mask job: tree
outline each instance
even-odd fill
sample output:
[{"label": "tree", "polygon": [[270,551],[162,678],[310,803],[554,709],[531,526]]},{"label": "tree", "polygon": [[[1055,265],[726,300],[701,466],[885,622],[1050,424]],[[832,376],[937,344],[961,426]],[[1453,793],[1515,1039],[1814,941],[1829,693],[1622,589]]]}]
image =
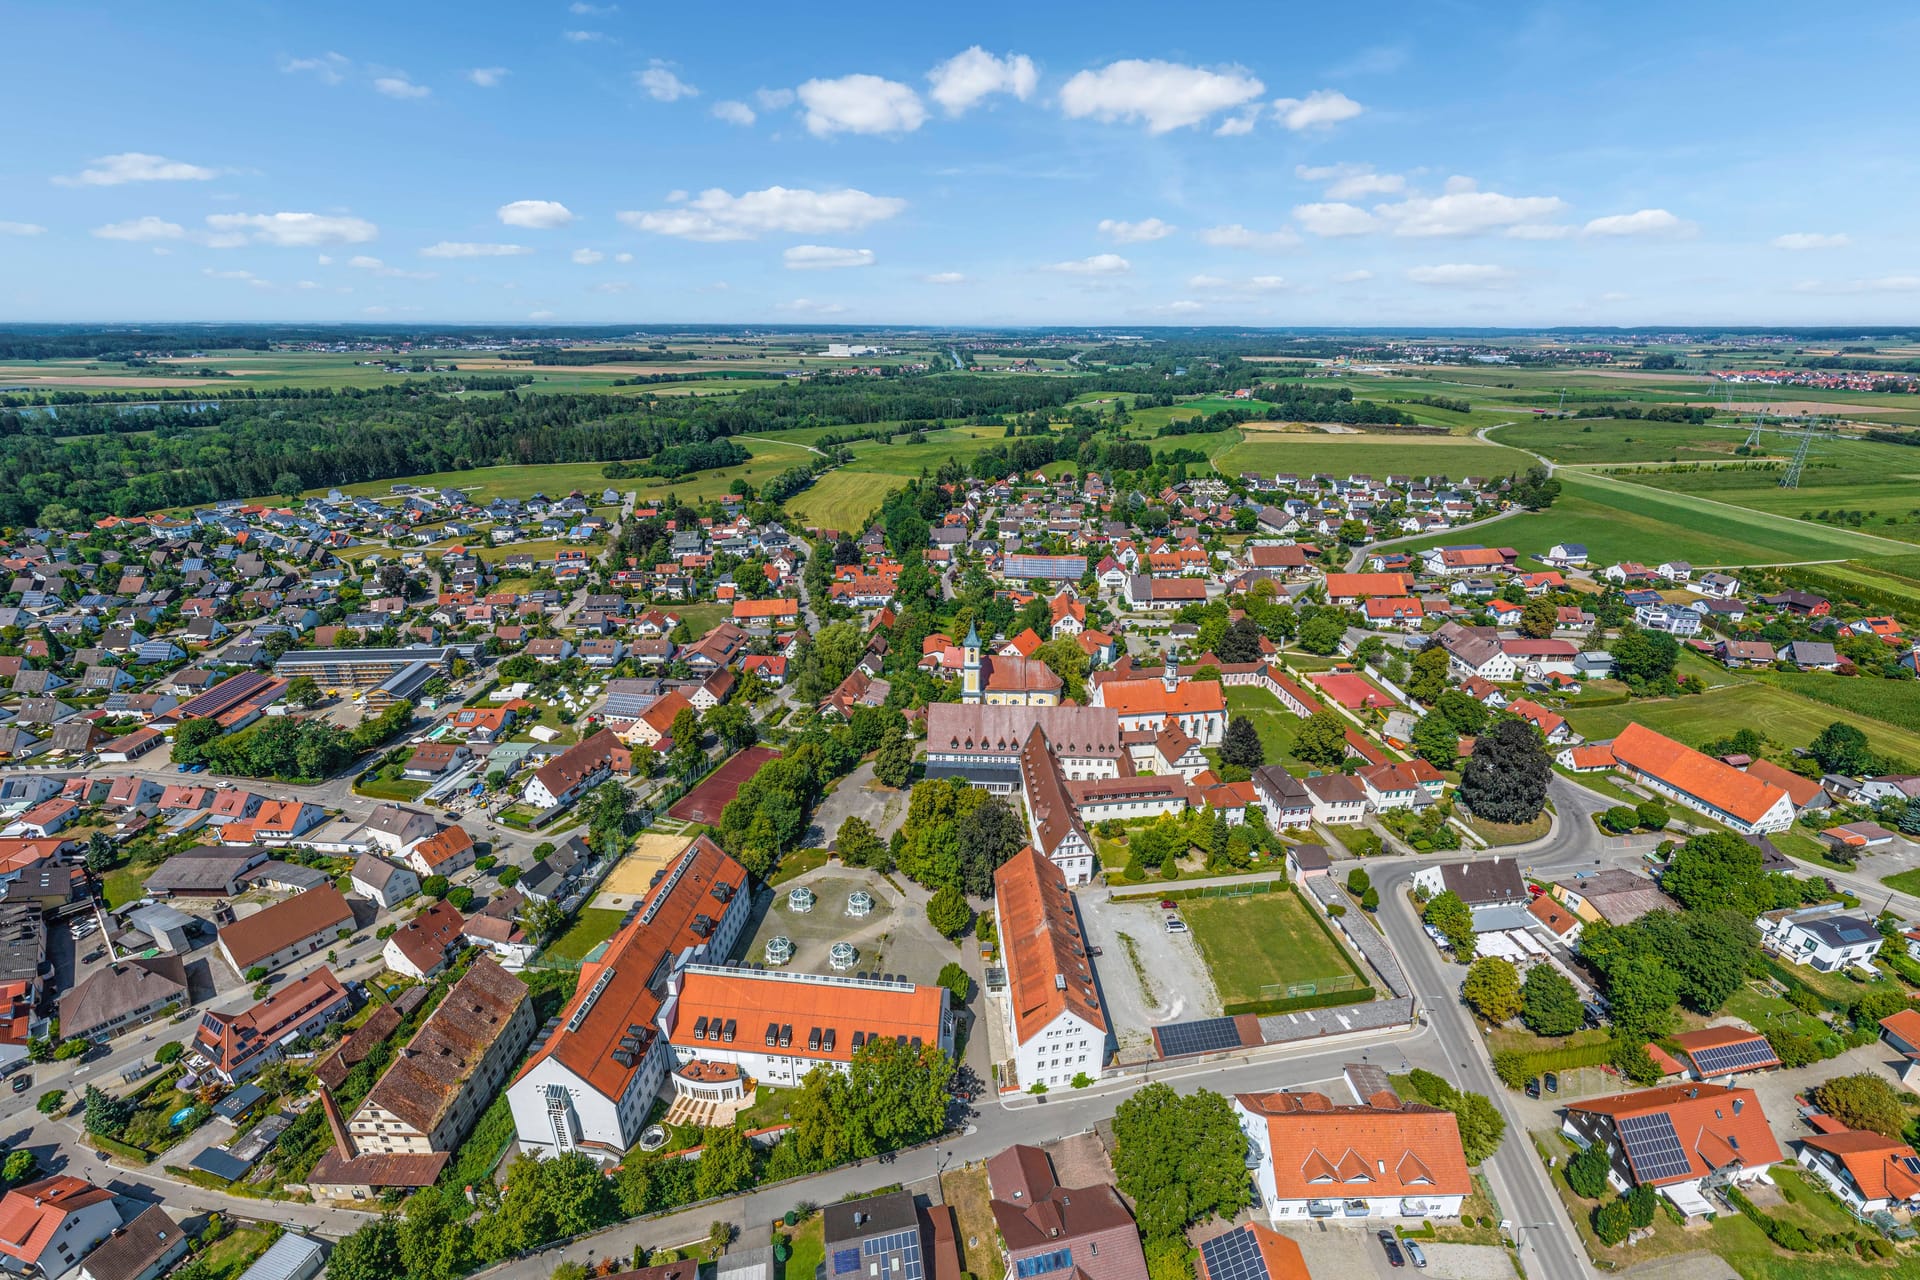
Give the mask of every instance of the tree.
[{"label": "tree", "polygon": [[1463,985],[1463,998],[1486,1020],[1496,1026],[1506,1023],[1521,1012],[1522,1000],[1518,971],[1510,961],[1493,955],[1474,959]]},{"label": "tree", "polygon": [[4,1166],[0,1166],[0,1177],[8,1185],[17,1186],[29,1180],[37,1165],[37,1157],[31,1150],[21,1149],[10,1152],[6,1157]]},{"label": "tree", "polygon": [[1679,976],[1654,956],[1642,954],[1630,954],[1615,962],[1607,972],[1607,989],[1610,1017],[1616,1029],[1627,1037],[1643,1040],[1665,1033],[1672,1023],[1680,987]]},{"label": "tree", "polygon": [[904,787],[912,775],[913,747],[904,734],[896,733],[883,743],[875,757],[874,768],[875,778],[883,785],[895,788]]},{"label": "tree", "polygon": [[1732,909],[1752,918],[1780,904],[1780,888],[1763,869],[1761,851],[1730,832],[1714,832],[1688,838],[1672,856],[1661,878],[1661,888],[1690,910]]},{"label": "tree", "polygon": [[1630,1212],[1631,1224],[1636,1230],[1652,1226],[1658,1207],[1658,1197],[1653,1188],[1644,1184],[1637,1185],[1623,1197]]},{"label": "tree", "polygon": [[447,897],[451,888],[450,882],[445,875],[435,874],[427,877],[422,883],[421,887],[424,894],[437,899],[443,899]]},{"label": "tree", "polygon": [[1439,644],[1433,643],[1413,658],[1406,687],[1407,693],[1425,705],[1433,706],[1442,693],[1451,687],[1448,677],[1449,667],[1449,654]]},{"label": "tree", "polygon": [[970,975],[956,962],[948,962],[940,969],[936,984],[950,991],[955,1006],[964,1005],[970,997],[973,984]]},{"label": "tree", "polygon": [[971,924],[972,914],[964,896],[958,888],[950,885],[941,888],[934,893],[927,906],[926,911],[929,923],[946,938],[958,938]]},{"label": "tree", "polygon": [[1231,719],[1225,732],[1220,749],[1220,759],[1225,764],[1241,766],[1250,769],[1260,767],[1266,763],[1264,747],[1251,720],[1244,716],[1237,716]]},{"label": "tree", "polygon": [[1457,761],[1460,734],[1446,717],[1437,713],[1429,713],[1416,723],[1411,736],[1411,744],[1417,754],[1438,769],[1451,769]]},{"label": "tree", "polygon": [[1454,1110],[1462,1142],[1463,1151],[1469,1164],[1479,1164],[1490,1158],[1497,1150],[1504,1137],[1505,1121],[1487,1096],[1474,1092],[1462,1092],[1457,1095],[1457,1103],[1448,1109]]},{"label": "tree", "polygon": [[758,740],[758,726],[747,707],[737,703],[727,703],[713,708],[706,715],[707,726],[731,749],[737,751],[753,745]]},{"label": "tree", "polygon": [[1365,893],[1371,886],[1370,874],[1362,867],[1356,866],[1349,870],[1346,878],[1345,885],[1349,894],[1357,897]]},{"label": "tree", "polygon": [[1597,1207],[1593,1213],[1592,1222],[1595,1235],[1603,1245],[1612,1246],[1622,1243],[1631,1232],[1631,1212],[1625,1200],[1616,1198]]},{"label": "tree", "polygon": [[1517,824],[1533,822],[1543,810],[1552,773],[1551,761],[1535,730],[1520,720],[1503,721],[1478,737],[1472,754],[1463,769],[1459,789],[1460,800],[1476,815],[1490,822]]},{"label": "tree", "polygon": [[110,870],[118,859],[118,848],[110,835],[103,831],[95,831],[88,839],[84,860],[85,869],[97,875]]},{"label": "tree", "polygon": [[1061,635],[1040,645],[1033,654],[1063,682],[1063,696],[1082,703],[1085,697],[1085,678],[1090,666],[1090,658],[1073,636]]},{"label": "tree", "polygon": [[1293,748],[1294,755],[1302,761],[1327,768],[1337,768],[1346,756],[1346,724],[1335,712],[1322,710],[1308,717],[1299,727]]},{"label": "tree", "polygon": [[1623,804],[1611,806],[1600,814],[1600,821],[1607,831],[1616,834],[1622,834],[1632,831],[1638,823],[1638,815],[1635,807]]},{"label": "tree", "polygon": [[1524,636],[1536,639],[1549,638],[1557,625],[1557,608],[1546,596],[1539,596],[1528,601],[1523,610],[1518,628]]},{"label": "tree", "polygon": [[751,1144],[739,1129],[729,1126],[708,1129],[706,1142],[696,1167],[695,1180],[696,1196],[701,1199],[732,1194],[752,1183],[754,1176],[754,1152]]},{"label": "tree", "polygon": [[1217,1215],[1228,1219],[1253,1201],[1245,1162],[1246,1140],[1225,1097],[1204,1089],[1185,1096],[1158,1081],[1141,1088],[1119,1106],[1114,1117],[1113,1165],[1119,1190],[1133,1200],[1141,1233],[1149,1239],[1177,1236],[1189,1226]]},{"label": "tree", "polygon": [[1258,662],[1262,656],[1261,642],[1264,637],[1259,625],[1251,616],[1243,616],[1228,625],[1215,651],[1222,662],[1230,664],[1240,664]]},{"label": "tree", "polygon": [[323,697],[316,679],[310,675],[298,675],[290,681],[283,695],[286,701],[295,706],[302,707],[310,707],[316,705]]},{"label": "tree", "polygon": [[1810,745],[1809,750],[1824,772],[1856,775],[1871,771],[1874,761],[1865,733],[1856,726],[1843,722],[1833,722],[1821,731]]},{"label": "tree", "polygon": [[1586,1199],[1597,1199],[1606,1192],[1610,1167],[1604,1146],[1593,1142],[1572,1156],[1566,1165],[1566,1177],[1569,1187],[1577,1195]]},{"label": "tree", "polygon": [[126,1100],[112,1097],[95,1086],[88,1085],[84,1094],[84,1124],[88,1133],[97,1136],[118,1137],[131,1117],[133,1108]]},{"label": "tree", "polygon": [[1346,631],[1346,623],[1337,613],[1327,612],[1317,614],[1300,625],[1297,638],[1300,647],[1311,653],[1322,656],[1331,655],[1338,647]]},{"label": "tree", "polygon": [[1565,1036],[1577,1031],[1584,1021],[1584,1008],[1576,990],[1570,980],[1551,964],[1541,963],[1530,968],[1521,987],[1521,1015],[1528,1028],[1541,1036]]},{"label": "tree", "polygon": [[885,844],[877,836],[868,822],[859,816],[851,816],[843,821],[835,837],[834,846],[844,864],[851,866],[884,868],[887,852]]},{"label": "tree", "polygon": [[1428,901],[1422,915],[1423,923],[1438,931],[1446,940],[1458,959],[1467,960],[1473,956],[1477,943],[1471,910],[1453,890],[1445,890]]},{"label": "tree", "polygon": [[1004,799],[988,795],[956,822],[961,890],[972,897],[986,899],[994,896],[994,872],[1027,843],[1027,829],[1024,821]]},{"label": "tree", "polygon": [[1827,1080],[1812,1091],[1812,1099],[1827,1113],[1851,1129],[1878,1133],[1897,1140],[1903,1140],[1907,1113],[1898,1090],[1877,1075],[1862,1073]]},{"label": "tree", "polygon": [[329,1280],[389,1280],[406,1273],[400,1256],[397,1222],[392,1218],[376,1217],[339,1241],[326,1263]]},{"label": "tree", "polygon": [[183,1057],[186,1050],[180,1041],[171,1041],[159,1047],[154,1056],[156,1064],[164,1066],[176,1061]]},{"label": "tree", "polygon": [[1665,830],[1671,819],[1670,811],[1657,801],[1646,801],[1635,806],[1636,818],[1641,827],[1651,831]]},{"label": "tree", "polygon": [[1911,836],[1920,836],[1920,796],[1915,796],[1900,811],[1896,824],[1902,833]]},{"label": "tree", "polygon": [[470,887],[463,885],[451,887],[447,895],[447,901],[457,910],[465,912],[473,900],[474,892]]}]

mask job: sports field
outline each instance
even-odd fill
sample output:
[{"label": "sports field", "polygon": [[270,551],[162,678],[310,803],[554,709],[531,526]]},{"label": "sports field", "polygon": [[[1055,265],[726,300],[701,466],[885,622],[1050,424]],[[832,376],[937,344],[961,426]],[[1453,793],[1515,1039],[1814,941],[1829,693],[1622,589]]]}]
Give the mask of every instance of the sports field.
[{"label": "sports field", "polygon": [[1239,898],[1199,898],[1180,901],[1180,915],[1188,923],[1224,1004],[1286,995],[1285,990],[1271,992],[1270,987],[1328,979],[1356,973],[1354,965],[1311,917],[1308,908],[1291,888]]},{"label": "sports field", "polygon": [[759,746],[745,749],[730,758],[669,809],[669,816],[684,821],[717,826],[724,807],[735,798],[740,788],[764,763],[779,757],[779,751],[770,747]]},{"label": "sports field", "polygon": [[687,836],[644,831],[636,839],[628,854],[609,872],[594,900],[599,907],[623,912],[637,905],[652,885],[654,876],[687,848],[689,841]]}]

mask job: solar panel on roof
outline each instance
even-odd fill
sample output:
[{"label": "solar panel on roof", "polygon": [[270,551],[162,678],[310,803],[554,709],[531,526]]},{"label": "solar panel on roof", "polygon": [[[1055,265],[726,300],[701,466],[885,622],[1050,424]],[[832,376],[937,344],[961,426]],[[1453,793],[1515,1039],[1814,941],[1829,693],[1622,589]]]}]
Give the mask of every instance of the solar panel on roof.
[{"label": "solar panel on roof", "polygon": [[1617,1124],[1630,1164],[1640,1182],[1652,1182],[1687,1175],[1692,1167],[1675,1131],[1670,1117],[1663,1112],[1650,1115],[1621,1118]]},{"label": "solar panel on roof", "polygon": [[1241,1038],[1234,1019],[1225,1017],[1170,1024],[1155,1029],[1162,1057],[1174,1057],[1241,1047]]},{"label": "solar panel on roof", "polygon": [[1751,1068],[1763,1063],[1777,1062],[1777,1056],[1765,1038],[1757,1037],[1750,1040],[1714,1046],[1690,1052],[1689,1056],[1703,1075],[1719,1075]]},{"label": "solar panel on roof", "polygon": [[836,1250],[833,1255],[833,1275],[844,1275],[856,1272],[860,1269],[860,1251],[856,1248]]},{"label": "solar panel on roof", "polygon": [[1268,1272],[1251,1231],[1244,1226],[1202,1244],[1201,1250],[1209,1280],[1267,1280]]}]

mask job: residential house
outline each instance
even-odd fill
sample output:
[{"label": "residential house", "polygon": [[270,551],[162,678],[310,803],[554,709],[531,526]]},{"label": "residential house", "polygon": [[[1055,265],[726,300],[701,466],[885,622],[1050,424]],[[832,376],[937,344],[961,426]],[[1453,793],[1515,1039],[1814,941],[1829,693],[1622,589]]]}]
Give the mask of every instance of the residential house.
[{"label": "residential house", "polygon": [[1322,1093],[1305,1091],[1237,1094],[1230,1103],[1248,1143],[1248,1162],[1258,1197],[1258,1211],[1274,1222],[1308,1222],[1319,1219],[1445,1219],[1457,1217],[1473,1185],[1453,1113],[1422,1104],[1403,1102],[1389,1090],[1378,1093],[1358,1105],[1338,1104]]},{"label": "residential house", "polygon": [[1622,1192],[1639,1185],[1653,1186],[1689,1218],[1716,1211],[1704,1192],[1717,1186],[1755,1182],[1782,1156],[1754,1091],[1707,1084],[1677,1084],[1573,1102],[1566,1107],[1561,1131],[1582,1148],[1599,1142],[1609,1158],[1609,1182]]}]

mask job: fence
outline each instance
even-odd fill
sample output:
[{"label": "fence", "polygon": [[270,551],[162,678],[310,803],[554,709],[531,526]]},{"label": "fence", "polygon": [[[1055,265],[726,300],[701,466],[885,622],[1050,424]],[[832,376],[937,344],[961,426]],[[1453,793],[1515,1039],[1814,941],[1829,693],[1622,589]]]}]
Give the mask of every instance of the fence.
[{"label": "fence", "polygon": [[1348,992],[1367,987],[1367,983],[1357,975],[1349,973],[1307,981],[1263,985],[1260,992],[1260,1001],[1289,1000],[1335,992]]},{"label": "fence", "polygon": [[1119,903],[1168,900],[1174,901],[1209,898],[1238,898],[1270,893],[1286,887],[1285,882],[1277,877],[1258,879],[1250,877],[1243,881],[1177,889],[1155,890],[1151,889],[1128,893],[1112,892],[1108,900]]}]

